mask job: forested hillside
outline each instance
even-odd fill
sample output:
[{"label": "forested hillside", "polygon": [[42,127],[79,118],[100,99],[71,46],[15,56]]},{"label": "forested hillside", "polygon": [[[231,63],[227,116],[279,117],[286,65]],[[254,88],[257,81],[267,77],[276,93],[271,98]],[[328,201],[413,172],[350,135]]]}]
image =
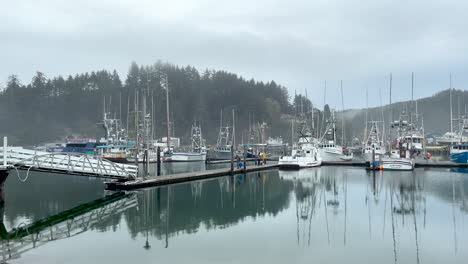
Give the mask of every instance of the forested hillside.
[{"label": "forested hillside", "polygon": [[[247,141],[247,129],[255,123],[267,123],[266,136],[282,136],[285,141],[291,142],[291,123],[287,118],[303,112],[311,120],[311,102],[302,95],[289,95],[287,89],[273,81],[263,82],[248,80],[229,72],[212,70],[199,71],[191,66],[181,67],[171,64],[158,62],[153,65],[143,66],[132,63],[127,74],[123,79],[116,71],[103,70],[66,77],[59,76],[49,77],[38,71],[30,82],[25,82],[15,75],[10,75],[3,90],[0,94],[0,135],[8,135],[11,144],[20,145],[34,145],[47,142],[62,141],[66,138],[77,137],[101,138],[105,132],[98,123],[102,122],[105,97],[107,111],[121,119],[126,129],[128,119],[131,127],[132,114],[135,110],[135,98],[138,94],[140,111],[143,103],[141,99],[145,94],[148,112],[152,112],[153,104],[155,113],[152,118],[155,125],[156,138],[166,136],[166,93],[160,84],[161,76],[167,75],[168,80],[170,104],[170,115],[173,122],[173,134],[181,139],[183,143],[188,143],[191,125],[196,122],[201,124],[203,133],[209,144],[216,142],[220,122],[221,110],[223,110],[223,124],[232,125],[232,108],[236,112],[236,139],[238,143]],[[433,96],[417,100],[418,112],[423,119],[426,132],[446,132],[449,128],[449,91],[445,90]],[[345,110],[345,140],[348,146],[353,138],[362,138],[364,129],[366,111],[362,109]],[[410,101],[394,103],[391,108],[387,105],[368,109],[368,120],[384,120],[387,124],[391,114],[395,120],[402,110],[415,111],[415,107]],[[468,95],[465,91],[453,90],[453,109],[454,117],[464,113]],[[315,127],[323,131],[325,124],[322,111],[315,110]],[[337,137],[341,144],[341,113],[337,110]],[[330,115],[330,110],[327,105],[324,112],[326,121]]]},{"label": "forested hillside", "polygon": [[15,75],[8,76],[6,87],[0,95],[0,134],[8,135],[12,144],[26,145],[61,140],[67,137],[101,137],[104,132],[97,124],[102,121],[104,98],[106,98],[106,108],[116,116],[121,118],[125,128],[128,112],[134,111],[136,91],[140,97],[146,93],[148,110],[153,103],[155,111],[154,119],[157,137],[165,136],[166,104],[166,94],[160,84],[160,77],[167,73],[170,99],[170,115],[174,122],[174,134],[184,139],[189,137],[191,125],[195,122],[201,123],[203,132],[209,143],[216,141],[220,119],[220,111],[224,111],[223,124],[232,124],[231,111],[235,108],[237,138],[241,141],[243,131],[249,126],[249,122],[267,122],[271,135],[278,136],[290,131],[288,123],[280,119],[281,113],[290,113],[292,108],[287,90],[273,81],[267,83],[244,79],[236,74],[220,71],[208,70],[201,72],[190,66],[180,67],[170,64],[157,63],[149,66],[142,66],[132,63],[124,81],[115,71],[111,72],[104,70],[65,77],[59,76],[49,78],[39,71],[29,83],[24,83]]}]

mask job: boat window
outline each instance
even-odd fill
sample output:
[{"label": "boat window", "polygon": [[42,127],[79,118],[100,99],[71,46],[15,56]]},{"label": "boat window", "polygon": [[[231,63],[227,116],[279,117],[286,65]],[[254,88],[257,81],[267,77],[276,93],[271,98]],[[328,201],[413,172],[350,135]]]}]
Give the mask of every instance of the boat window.
[{"label": "boat window", "polygon": [[310,151],[306,151],[306,153],[310,153]]}]

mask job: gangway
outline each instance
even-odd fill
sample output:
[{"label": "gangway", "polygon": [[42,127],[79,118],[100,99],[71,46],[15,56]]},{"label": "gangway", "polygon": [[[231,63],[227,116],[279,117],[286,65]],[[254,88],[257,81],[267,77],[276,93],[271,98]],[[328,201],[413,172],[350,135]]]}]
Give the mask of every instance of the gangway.
[{"label": "gangway", "polygon": [[0,159],[6,167],[12,169],[13,167],[18,169],[50,172],[89,176],[125,180],[137,178],[138,167],[134,165],[122,164],[116,163],[96,156],[78,153],[65,153],[61,152],[53,153],[31,150],[20,147],[2,147],[0,150]]}]

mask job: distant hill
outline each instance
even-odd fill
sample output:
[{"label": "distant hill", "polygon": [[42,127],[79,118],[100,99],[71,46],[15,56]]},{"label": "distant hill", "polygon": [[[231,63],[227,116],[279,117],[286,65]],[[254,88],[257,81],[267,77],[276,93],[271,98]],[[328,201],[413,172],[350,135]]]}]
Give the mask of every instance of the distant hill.
[{"label": "distant hill", "polygon": [[[393,103],[391,107],[389,105],[385,105],[382,107],[377,107],[369,108],[368,111],[369,120],[382,120],[382,114],[388,128],[390,116],[393,112],[393,119],[396,120],[401,112],[406,110],[415,112],[416,104],[417,102],[418,113],[422,118],[426,135],[427,134],[432,133],[440,133],[442,134],[450,130],[450,93],[448,89],[437,93],[430,97],[423,98],[417,100],[411,105],[412,101],[406,101]],[[345,111],[346,124],[353,133],[349,136],[362,137],[365,121],[366,109],[353,109]],[[459,114],[464,114],[465,110],[465,106],[468,102],[468,92],[461,90],[452,90],[452,104],[453,118],[456,118]]]}]

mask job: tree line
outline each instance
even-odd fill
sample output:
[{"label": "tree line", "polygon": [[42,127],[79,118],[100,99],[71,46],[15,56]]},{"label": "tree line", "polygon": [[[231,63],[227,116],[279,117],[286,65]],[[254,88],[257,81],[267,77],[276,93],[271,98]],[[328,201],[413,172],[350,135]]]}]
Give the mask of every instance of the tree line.
[{"label": "tree line", "polygon": [[103,70],[67,76],[48,77],[39,70],[29,83],[23,83],[18,76],[13,74],[8,77],[5,88],[0,94],[0,134],[8,136],[11,144],[22,145],[35,145],[47,142],[62,141],[66,138],[80,137],[101,138],[104,134],[102,127],[98,125],[103,119],[104,99],[106,111],[111,112],[113,116],[122,120],[124,129],[130,123],[131,113],[135,111],[135,99],[139,100],[141,109],[141,97],[146,96],[147,113],[153,113],[154,131],[158,138],[166,135],[166,93],[161,83],[162,76],[167,76],[169,90],[170,114],[174,134],[187,144],[191,126],[195,122],[201,124],[204,136],[210,144],[215,144],[223,110],[222,124],[232,126],[232,108],[235,112],[236,142],[240,143],[247,134],[246,130],[255,122],[268,123],[268,135],[273,136],[281,136],[286,140],[291,137],[290,121],[284,118],[284,114],[292,115],[299,110],[299,104],[310,106],[310,101],[306,98],[296,94],[292,101],[287,89],[273,81],[265,82],[245,79],[235,74],[224,71],[206,70],[201,72],[190,66],[181,67],[168,63],[158,62],[152,65],[140,65],[132,62],[124,81],[116,71]]}]

